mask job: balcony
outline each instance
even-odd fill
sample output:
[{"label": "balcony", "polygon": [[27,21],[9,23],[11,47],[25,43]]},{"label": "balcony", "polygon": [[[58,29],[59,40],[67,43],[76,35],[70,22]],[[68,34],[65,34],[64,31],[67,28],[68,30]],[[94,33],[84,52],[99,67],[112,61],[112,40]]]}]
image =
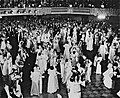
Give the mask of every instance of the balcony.
[{"label": "balcony", "polygon": [[103,14],[107,16],[120,16],[120,9],[109,9],[105,8],[107,9],[99,8],[84,8],[68,7],[43,7],[39,8],[0,8],[0,16],[5,16],[20,15],[39,15],[54,14],[75,14],[88,15],[92,15],[96,16],[100,14]]}]

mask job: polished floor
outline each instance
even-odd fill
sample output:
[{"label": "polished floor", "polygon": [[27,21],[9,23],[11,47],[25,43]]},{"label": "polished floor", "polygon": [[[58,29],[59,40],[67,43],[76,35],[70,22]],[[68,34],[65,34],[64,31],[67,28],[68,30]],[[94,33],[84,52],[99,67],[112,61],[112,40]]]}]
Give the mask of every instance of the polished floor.
[{"label": "polished floor", "polygon": [[[87,86],[82,88],[82,98],[117,98],[113,96],[110,90],[106,88],[102,82],[102,76],[100,75],[93,74],[92,77],[92,82],[88,84],[87,85]],[[27,92],[25,93],[24,91],[24,98],[53,98],[57,98],[56,93],[54,94],[49,94],[45,93],[41,95],[38,97],[39,96],[34,96],[30,97],[28,93]],[[60,89],[61,87],[60,91],[56,92],[62,95],[62,98],[68,98],[67,92],[65,88],[66,88],[65,85],[61,84],[60,85]]]},{"label": "polished floor", "polygon": [[87,87],[83,89],[82,94],[82,98],[115,98],[112,94],[110,90],[105,87],[102,81],[102,79],[101,75],[94,75],[96,74],[92,75],[92,81],[89,85],[85,86]]}]

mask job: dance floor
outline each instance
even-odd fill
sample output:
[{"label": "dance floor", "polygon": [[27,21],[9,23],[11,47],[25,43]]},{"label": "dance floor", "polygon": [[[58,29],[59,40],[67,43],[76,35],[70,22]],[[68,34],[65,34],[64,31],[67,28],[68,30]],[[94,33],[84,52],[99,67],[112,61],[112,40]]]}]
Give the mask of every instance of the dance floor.
[{"label": "dance floor", "polygon": [[[92,82],[88,84],[85,88],[82,88],[82,98],[117,98],[113,96],[110,90],[105,87],[102,81],[102,76],[100,75],[93,74],[92,77]],[[24,92],[24,96],[25,94],[24,98],[58,98],[56,97],[57,93],[60,93],[62,96],[62,98],[68,98],[67,91],[65,88],[66,88],[65,85],[64,85],[60,83],[60,91],[58,91],[58,92],[54,94],[50,94],[44,93],[38,97],[39,96],[34,96],[30,97],[30,94],[29,96],[28,92]],[[26,89],[28,88],[26,88],[23,90],[30,91]],[[30,84],[29,83],[27,84],[26,85],[26,86]]]}]

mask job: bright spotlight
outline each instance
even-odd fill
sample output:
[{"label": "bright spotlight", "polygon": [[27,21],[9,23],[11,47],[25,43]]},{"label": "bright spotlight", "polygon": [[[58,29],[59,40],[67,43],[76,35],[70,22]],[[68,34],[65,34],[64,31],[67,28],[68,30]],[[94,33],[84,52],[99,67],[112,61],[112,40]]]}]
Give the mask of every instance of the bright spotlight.
[{"label": "bright spotlight", "polygon": [[69,6],[70,7],[72,7],[71,3]]},{"label": "bright spotlight", "polygon": [[105,19],[107,17],[104,15],[98,15],[97,18],[101,20]]},{"label": "bright spotlight", "polygon": [[102,4],[101,7],[102,8],[106,7]]}]

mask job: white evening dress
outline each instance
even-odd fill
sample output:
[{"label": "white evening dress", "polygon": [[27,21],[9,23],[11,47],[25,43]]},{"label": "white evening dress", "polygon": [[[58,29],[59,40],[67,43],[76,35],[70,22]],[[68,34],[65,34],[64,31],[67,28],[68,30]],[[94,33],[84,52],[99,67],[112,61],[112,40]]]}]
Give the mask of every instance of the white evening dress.
[{"label": "white evening dress", "polygon": [[35,95],[39,95],[39,85],[38,84],[40,76],[39,72],[35,71],[36,72],[32,72],[30,77],[31,77],[32,82],[31,89],[31,96]]},{"label": "white evening dress", "polygon": [[65,47],[64,54],[65,58],[69,59],[70,57],[70,51],[69,53],[70,45],[69,44],[65,44],[64,47]]},{"label": "white evening dress", "polygon": [[100,62],[102,61],[102,57],[98,57],[97,60],[96,73],[97,74],[101,74],[101,66]]},{"label": "white evening dress", "polygon": [[65,63],[64,59],[61,59],[60,65],[61,73],[61,77],[62,79],[64,75]]},{"label": "white evening dress", "polygon": [[99,51],[99,55],[100,53],[103,59],[104,61],[105,59],[105,54],[109,53],[108,52],[108,49],[106,44],[104,42],[104,45],[100,45],[100,47],[98,51]]},{"label": "white evening dress", "polygon": [[85,76],[87,81],[91,82],[91,78],[90,80],[91,74],[91,67],[92,63],[89,59],[89,62],[86,66],[87,71],[86,72],[86,76]]},{"label": "white evening dress", "polygon": [[102,79],[104,79],[103,84],[104,82],[105,87],[110,88],[108,89],[112,88],[112,82],[111,75],[113,72],[112,64],[108,64],[108,68],[103,74],[104,78]]},{"label": "white evening dress", "polygon": [[4,49],[2,50],[6,49],[6,44],[4,39],[1,43],[1,49]]},{"label": "white evening dress", "polygon": [[87,50],[92,51],[93,49],[93,35],[90,35],[89,39],[88,37],[88,42],[86,43],[87,45]]},{"label": "white evening dress", "polygon": [[109,54],[108,59],[111,61],[113,61],[115,54],[115,47],[114,46],[110,46]]},{"label": "white evening dress", "polygon": [[52,70],[48,69],[48,75],[49,73],[48,82],[48,87],[47,92],[50,93],[54,93],[59,89],[58,85],[58,81],[57,74],[55,69]]},{"label": "white evening dress", "polygon": [[73,82],[69,81],[68,83],[68,87],[66,88],[69,88],[68,97],[71,98],[81,98],[81,88],[80,83],[77,82]]},{"label": "white evening dress", "polygon": [[72,66],[70,61],[69,61],[65,63],[64,71],[64,75],[63,76],[62,82],[65,83],[69,80],[72,74],[71,69],[72,71]]}]

